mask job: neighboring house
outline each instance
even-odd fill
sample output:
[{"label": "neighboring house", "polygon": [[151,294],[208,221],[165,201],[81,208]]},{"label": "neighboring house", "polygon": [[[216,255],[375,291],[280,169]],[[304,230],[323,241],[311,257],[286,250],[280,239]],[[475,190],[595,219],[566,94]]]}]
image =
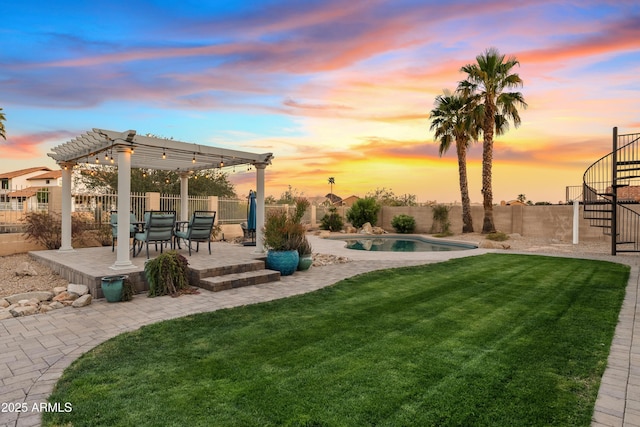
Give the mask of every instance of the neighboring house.
[{"label": "neighboring house", "polygon": [[360,198],[354,195],[353,195],[341,200],[340,206],[352,207],[356,201],[360,199]]},{"label": "neighboring house", "polygon": [[8,172],[0,173],[0,209],[7,210],[23,210],[26,202],[31,210],[35,208],[40,204],[47,202],[46,191],[46,187],[56,187],[61,185],[62,171],[54,171],[46,167],[35,167],[31,168]]}]

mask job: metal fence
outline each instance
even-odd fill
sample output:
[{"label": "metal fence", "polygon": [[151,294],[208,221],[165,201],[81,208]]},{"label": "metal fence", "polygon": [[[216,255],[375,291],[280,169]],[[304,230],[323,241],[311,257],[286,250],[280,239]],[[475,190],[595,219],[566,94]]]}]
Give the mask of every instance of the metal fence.
[{"label": "metal fence", "polygon": [[[181,199],[180,195],[168,194],[161,194],[160,199],[160,211],[176,211],[177,218],[181,218]],[[188,212],[193,212],[197,210],[209,210],[208,196],[188,196]]]},{"label": "metal fence", "polygon": [[238,224],[247,221],[248,213],[248,199],[219,198],[218,201],[218,223],[223,224]]},{"label": "metal fence", "polygon": [[49,195],[49,191],[46,187],[35,190],[27,188],[3,189],[0,190],[0,225],[21,223],[25,215],[30,212],[39,212],[48,210]]}]

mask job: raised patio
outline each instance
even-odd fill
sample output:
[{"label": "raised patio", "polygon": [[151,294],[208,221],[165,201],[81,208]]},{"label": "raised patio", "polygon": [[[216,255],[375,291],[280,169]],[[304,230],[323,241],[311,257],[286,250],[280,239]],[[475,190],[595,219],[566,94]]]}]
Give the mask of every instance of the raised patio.
[{"label": "raised patio", "polygon": [[[264,254],[255,254],[255,247],[249,247],[223,242],[212,242],[212,255],[209,255],[206,246],[198,252],[193,251],[190,257],[184,243],[178,251],[189,261],[190,279],[192,285],[213,291],[217,291],[281,280],[279,272],[265,269]],[[116,252],[112,252],[111,246],[105,246],[64,251],[52,250],[30,252],[31,256],[52,269],[71,283],[87,285],[93,298],[103,298],[101,287],[101,277],[125,274],[135,285],[138,292],[147,291],[148,287],[144,278],[144,264],[147,259],[143,254],[130,258],[135,267],[123,272],[115,272],[111,267],[116,259]],[[151,258],[158,256],[161,252],[150,246]]]}]

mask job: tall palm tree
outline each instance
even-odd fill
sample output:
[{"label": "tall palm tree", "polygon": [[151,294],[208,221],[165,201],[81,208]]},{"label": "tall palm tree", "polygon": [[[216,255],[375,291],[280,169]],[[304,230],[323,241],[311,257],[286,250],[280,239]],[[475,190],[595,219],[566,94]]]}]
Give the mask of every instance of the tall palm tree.
[{"label": "tall palm tree", "polygon": [[477,94],[482,98],[484,107],[484,117],[482,125],[483,141],[482,184],[484,215],[482,233],[488,233],[495,232],[493,213],[492,172],[493,148],[494,132],[499,135],[508,129],[508,120],[512,121],[517,128],[521,122],[518,107],[526,108],[527,104],[520,92],[505,92],[505,90],[523,86],[523,82],[519,75],[511,71],[520,62],[514,57],[505,58],[496,48],[490,48],[476,58],[477,63],[463,66],[460,71],[467,73],[467,79],[459,83],[458,90],[466,95]]},{"label": "tall palm tree", "polygon": [[0,108],[0,137],[1,137],[6,140],[6,137],[4,123],[6,120],[5,114],[2,112],[2,108]]},{"label": "tall palm tree", "polygon": [[335,183],[335,181],[334,177],[329,177],[328,182],[330,185],[330,194],[333,195],[333,193],[332,188]]},{"label": "tall palm tree", "polygon": [[439,152],[441,157],[451,146],[455,142],[458,160],[459,178],[462,206],[463,233],[474,232],[471,213],[466,164],[466,153],[472,139],[477,141],[479,127],[482,117],[482,110],[478,108],[474,98],[460,93],[453,94],[446,89],[443,95],[437,95],[435,102],[435,107],[430,113],[431,122],[430,129],[435,131],[434,139],[440,141]]}]

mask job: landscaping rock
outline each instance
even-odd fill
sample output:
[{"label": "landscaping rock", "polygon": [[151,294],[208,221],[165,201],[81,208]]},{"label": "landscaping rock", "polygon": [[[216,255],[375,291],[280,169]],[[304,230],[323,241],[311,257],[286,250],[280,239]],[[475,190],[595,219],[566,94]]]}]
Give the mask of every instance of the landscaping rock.
[{"label": "landscaping rock", "polygon": [[11,303],[5,299],[4,298],[0,298],[0,309],[8,308]]},{"label": "landscaping rock", "polygon": [[18,276],[37,276],[38,274],[37,272],[32,265],[28,262],[24,262],[15,270],[15,274]]},{"label": "landscaping rock", "polygon": [[92,300],[92,298],[90,294],[86,294],[81,296],[72,303],[73,308],[74,307],[83,307],[91,304]]},{"label": "landscaping rock", "polygon": [[53,293],[46,291],[37,291],[33,292],[29,292],[13,295],[4,298],[11,304],[16,303],[21,300],[26,299],[36,298],[40,301],[47,301],[53,299]]},{"label": "landscaping rock", "polygon": [[368,222],[364,224],[359,232],[361,234],[373,234],[373,229],[372,225]]},{"label": "landscaping rock", "polygon": [[14,317],[10,310],[6,309],[2,309],[1,311],[0,309],[0,320],[2,320]]},{"label": "landscaping rock", "polygon": [[39,308],[29,305],[25,306],[22,306],[16,307],[10,310],[11,314],[15,317],[30,315],[37,313],[38,309]]},{"label": "landscaping rock", "polygon": [[73,301],[77,299],[78,298],[77,294],[66,291],[56,295],[53,299],[53,301],[65,302],[66,301]]},{"label": "landscaping rock", "polygon": [[72,284],[70,283],[67,287],[66,291],[70,293],[74,293],[78,295],[78,296],[82,296],[88,294],[89,290],[89,289],[86,285],[76,284]]},{"label": "landscaping rock", "polygon": [[54,287],[53,292],[56,296],[57,295],[61,293],[66,291],[67,289],[67,287],[65,286],[62,286],[58,287]]},{"label": "landscaping rock", "polygon": [[64,304],[61,303],[57,301],[55,301],[50,303],[47,305],[53,309],[59,309],[64,307]]}]

